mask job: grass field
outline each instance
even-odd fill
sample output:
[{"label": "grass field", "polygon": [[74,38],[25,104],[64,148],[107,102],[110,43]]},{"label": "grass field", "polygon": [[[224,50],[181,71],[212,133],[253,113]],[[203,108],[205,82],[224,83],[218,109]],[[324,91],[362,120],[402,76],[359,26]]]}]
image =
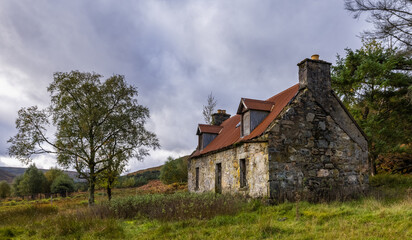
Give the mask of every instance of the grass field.
[{"label": "grass field", "polygon": [[0,239],[412,239],[412,177],[402,176],[378,176],[371,179],[373,187],[369,196],[353,201],[311,204],[306,202],[267,205],[258,200],[247,201],[239,197],[208,194],[198,195],[190,194],[180,190],[171,195],[171,189],[179,189],[175,186],[168,187],[167,194],[160,194],[149,188],[115,190],[112,203],[107,203],[103,192],[96,193],[97,205],[92,208],[87,208],[87,193],[78,193],[69,198],[54,198],[52,205],[49,199],[34,201],[20,201],[12,199],[0,202]]}]

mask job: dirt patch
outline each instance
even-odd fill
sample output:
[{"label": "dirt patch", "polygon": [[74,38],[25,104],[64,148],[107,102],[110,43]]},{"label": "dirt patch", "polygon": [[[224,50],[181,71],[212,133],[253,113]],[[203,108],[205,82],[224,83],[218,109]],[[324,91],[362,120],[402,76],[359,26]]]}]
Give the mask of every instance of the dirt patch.
[{"label": "dirt patch", "polygon": [[147,184],[137,188],[137,191],[140,191],[144,193],[172,193],[178,191],[183,191],[187,190],[187,184],[181,184],[175,183],[168,185],[164,184],[159,180],[151,180],[153,181],[149,181]]}]

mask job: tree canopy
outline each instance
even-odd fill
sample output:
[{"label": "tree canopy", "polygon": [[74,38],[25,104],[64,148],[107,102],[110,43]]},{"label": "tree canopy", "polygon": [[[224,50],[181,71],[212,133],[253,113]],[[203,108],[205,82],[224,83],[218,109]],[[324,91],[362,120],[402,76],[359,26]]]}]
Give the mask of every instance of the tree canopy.
[{"label": "tree canopy", "polygon": [[412,74],[406,69],[412,65],[412,59],[407,55],[389,48],[385,48],[377,41],[364,42],[363,48],[354,51],[350,49],[346,49],[346,55],[344,58],[338,57],[336,65],[332,69],[332,82],[334,89],[343,101],[369,138],[369,150],[371,158],[375,159],[382,153],[405,151],[412,151],[410,144],[412,141],[412,103],[408,95],[408,89],[412,84]]},{"label": "tree canopy", "polygon": [[33,164],[27,168],[27,169],[23,175],[23,176],[18,186],[20,193],[24,196],[28,196],[29,194],[32,198],[32,199],[36,198],[37,194],[44,193],[45,191],[46,182],[46,178],[41,170],[40,170]]},{"label": "tree canopy", "polygon": [[46,172],[45,173],[46,180],[45,193],[51,193],[51,186],[56,178],[60,176],[61,175],[66,174],[63,171],[63,170],[56,168],[52,168]]},{"label": "tree canopy", "polygon": [[166,162],[161,169],[160,173],[160,177],[159,177],[162,182],[166,184],[177,183],[187,182],[188,173],[187,170],[187,156],[183,157],[182,157],[175,159],[171,158],[173,157],[168,157],[167,161]]},{"label": "tree canopy", "polygon": [[10,196],[11,192],[11,188],[9,184],[6,181],[2,180],[4,181],[0,181],[0,198],[5,198],[9,196]]},{"label": "tree canopy", "polygon": [[17,197],[23,197],[24,195],[23,191],[22,190],[21,188],[20,190],[20,182],[22,181],[23,177],[23,175],[18,175],[20,176],[15,177],[12,184],[12,195],[16,196]]},{"label": "tree canopy", "polygon": [[[150,148],[154,149],[160,147],[156,135],[145,128],[145,124],[149,116],[149,109],[137,103],[137,89],[127,84],[122,75],[114,75],[102,82],[100,74],[75,71],[70,72],[58,72],[54,74],[54,80],[48,88],[51,98],[50,106],[42,111],[36,106],[21,109],[18,113],[18,118],[16,122],[17,134],[8,141],[12,144],[9,148],[9,154],[18,158],[25,163],[30,162],[33,155],[47,153],[56,154],[58,163],[62,166],[75,168],[81,178],[87,179],[89,186],[89,204],[94,204],[94,192],[97,179],[104,171],[113,171],[119,175],[130,158],[135,158],[140,160],[147,155]],[[48,137],[46,131],[51,123],[56,128],[55,137]],[[117,161],[121,163],[114,166],[110,164]]]},{"label": "tree canopy", "polygon": [[50,190],[51,190],[51,193],[59,193],[61,196],[66,197],[68,192],[69,194],[75,190],[75,187],[73,179],[70,178],[67,174],[63,173],[56,177],[56,179],[52,182]]},{"label": "tree canopy", "polygon": [[376,39],[394,41],[400,44],[395,44],[406,48],[412,50],[412,0],[345,0],[345,8],[349,11],[353,13],[355,18],[359,18],[362,13],[369,13],[368,21],[374,24],[375,28],[374,30],[364,32],[363,37],[370,39]]}]

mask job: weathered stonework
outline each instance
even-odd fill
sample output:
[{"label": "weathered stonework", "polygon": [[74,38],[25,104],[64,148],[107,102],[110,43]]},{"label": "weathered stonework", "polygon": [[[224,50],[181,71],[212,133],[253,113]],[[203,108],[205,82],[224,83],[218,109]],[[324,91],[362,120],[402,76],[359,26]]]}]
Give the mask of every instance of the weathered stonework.
[{"label": "weathered stonework", "polygon": [[[224,139],[232,139],[232,135],[216,134],[220,140],[213,151],[202,153],[200,149],[188,160],[188,187],[190,192],[209,192],[235,193],[253,197],[267,197],[277,201],[302,199],[312,201],[342,200],[357,196],[368,190],[368,144],[365,135],[331,89],[330,78],[330,63],[319,60],[306,59],[299,64],[299,83],[283,104],[279,103],[282,99],[274,100],[271,108],[251,121],[250,113],[255,109],[249,109],[245,112],[238,112],[237,118],[230,118],[227,123],[232,123],[231,128],[222,127],[222,131],[228,129],[232,132],[240,133],[237,142],[223,145]],[[247,184],[241,188],[245,174]],[[254,100],[258,105],[263,101]],[[242,170],[245,164],[246,174]],[[278,105],[280,110],[274,111]],[[244,131],[238,131],[240,126]],[[250,122],[254,127],[250,128]]]},{"label": "weathered stonework", "polygon": [[[341,199],[358,195],[367,189],[368,183],[367,152],[349,136],[360,134],[358,129],[348,133],[329,115],[315,99],[312,92],[308,89],[303,89],[273,123],[268,132],[270,197],[279,201],[288,200],[293,200],[297,197],[313,201]],[[336,107],[335,111],[345,111]],[[365,139],[362,144],[367,144]],[[330,94],[330,98],[335,97]]]},{"label": "weathered stonework", "polygon": [[[268,184],[269,176],[267,142],[261,143],[246,143],[228,150],[189,160],[188,173],[188,188],[190,192],[200,192],[215,191],[215,170],[217,162],[222,164],[222,193],[237,193],[252,197],[261,197],[268,196]],[[239,163],[240,159],[246,159],[246,166],[247,186],[243,188],[240,188],[240,172]],[[195,180],[196,168],[199,168],[199,189],[195,189]]]}]

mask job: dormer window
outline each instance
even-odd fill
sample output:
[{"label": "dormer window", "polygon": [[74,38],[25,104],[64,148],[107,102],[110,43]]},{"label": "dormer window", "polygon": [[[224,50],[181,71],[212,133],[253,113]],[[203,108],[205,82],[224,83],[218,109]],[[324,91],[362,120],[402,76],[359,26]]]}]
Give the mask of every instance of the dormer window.
[{"label": "dormer window", "polygon": [[208,145],[216,138],[223,127],[222,126],[208,125],[203,124],[199,124],[197,132],[198,138],[199,136],[198,146],[198,150],[203,150]]},{"label": "dormer window", "polygon": [[267,117],[271,110],[274,105],[273,102],[242,98],[238,109],[237,114],[241,114],[241,137],[247,136]]},{"label": "dormer window", "polygon": [[247,111],[243,113],[242,114],[241,127],[242,125],[241,131],[242,135],[240,136],[245,136],[249,135],[251,131],[250,126],[250,111]]}]

